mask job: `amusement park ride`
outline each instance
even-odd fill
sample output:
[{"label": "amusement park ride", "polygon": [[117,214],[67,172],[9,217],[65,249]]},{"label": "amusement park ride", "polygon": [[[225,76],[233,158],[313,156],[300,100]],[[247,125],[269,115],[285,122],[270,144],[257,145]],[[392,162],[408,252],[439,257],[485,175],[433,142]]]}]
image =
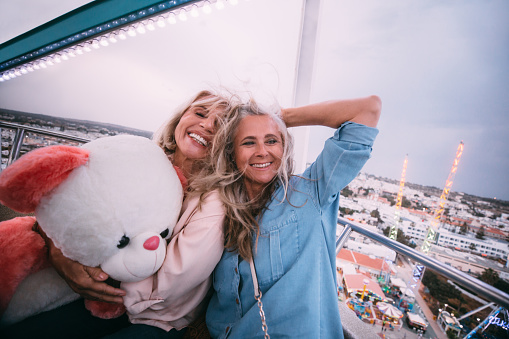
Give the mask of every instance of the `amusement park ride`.
[{"label": "amusement park ride", "polygon": [[400,222],[401,221],[400,216],[400,212],[402,203],[403,195],[403,189],[405,184],[406,176],[406,172],[408,160],[408,155],[406,155],[405,158],[401,177],[397,199],[395,213],[394,222],[390,229],[389,234],[389,238],[395,240],[397,239],[397,233]]},{"label": "amusement park ride", "polygon": [[[434,211],[433,218],[428,228],[426,236],[421,247],[421,251],[427,255],[432,245],[436,243],[440,226],[441,220],[444,214],[445,205],[453,183],[464,148],[464,144],[462,140],[457,149],[455,159],[439,201]],[[466,317],[474,314],[487,307],[492,307],[493,311],[470,332],[464,337],[468,339],[474,337],[476,333],[483,332],[488,326],[492,325],[499,326],[505,329],[509,329],[509,315],[507,310],[502,307],[495,307],[494,303],[489,303],[478,308],[468,313],[457,319],[458,321]],[[404,161],[395,211],[394,222],[389,231],[389,238],[396,240],[398,228],[401,221],[400,216],[401,205],[403,196],[403,189],[405,184],[408,159],[408,154]],[[416,262],[412,271],[412,279],[408,285],[413,290],[418,287],[425,271],[425,266]]]}]

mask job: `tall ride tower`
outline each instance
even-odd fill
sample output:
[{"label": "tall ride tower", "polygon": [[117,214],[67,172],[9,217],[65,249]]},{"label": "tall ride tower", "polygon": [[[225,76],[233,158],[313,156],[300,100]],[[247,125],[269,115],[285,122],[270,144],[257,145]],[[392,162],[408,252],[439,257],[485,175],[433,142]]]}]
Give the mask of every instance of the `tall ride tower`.
[{"label": "tall ride tower", "polygon": [[406,172],[408,160],[408,153],[405,157],[399,188],[396,205],[395,215],[393,224],[391,226],[389,233],[389,238],[395,240],[396,240],[397,236],[397,233],[401,219],[400,218],[400,212],[402,203],[403,193],[403,189],[405,184],[406,176]]},{"label": "tall ride tower", "polygon": [[445,204],[452,186],[453,182],[463,150],[464,146],[463,141],[461,141],[458,147],[454,161],[450,173],[443,191],[440,198],[440,201],[434,212],[434,216],[432,221],[429,227],[428,226],[427,234],[423,243],[421,249],[423,253],[428,253],[431,246],[436,240],[437,233],[440,226],[440,221],[443,215],[444,209]]}]

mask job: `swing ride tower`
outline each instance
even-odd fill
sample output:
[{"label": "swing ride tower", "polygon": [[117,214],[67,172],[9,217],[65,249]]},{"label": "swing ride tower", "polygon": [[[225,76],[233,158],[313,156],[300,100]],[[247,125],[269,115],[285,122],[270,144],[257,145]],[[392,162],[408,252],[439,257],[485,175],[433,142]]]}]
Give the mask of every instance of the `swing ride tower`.
[{"label": "swing ride tower", "polygon": [[397,239],[397,233],[401,219],[400,218],[400,212],[402,203],[403,195],[403,189],[405,184],[406,178],[406,172],[408,160],[408,154],[407,154],[404,161],[403,168],[400,181],[399,190],[397,197],[396,207],[395,212],[394,221],[390,229],[389,234],[389,238],[395,240]]},{"label": "swing ride tower", "polygon": [[443,191],[440,197],[440,200],[434,212],[434,216],[429,227],[428,228],[426,236],[423,243],[421,247],[422,252],[427,254],[430,249],[432,244],[435,243],[439,227],[440,227],[440,222],[444,212],[444,207],[446,202],[456,174],[459,162],[463,152],[464,144],[462,140],[458,147],[454,161]]}]

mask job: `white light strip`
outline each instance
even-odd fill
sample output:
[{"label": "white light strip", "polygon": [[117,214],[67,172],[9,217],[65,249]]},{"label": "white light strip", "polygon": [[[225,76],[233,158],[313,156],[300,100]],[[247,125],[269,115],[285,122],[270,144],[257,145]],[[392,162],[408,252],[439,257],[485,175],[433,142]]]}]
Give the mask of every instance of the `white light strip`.
[{"label": "white light strip", "polygon": [[158,13],[156,16],[136,22],[113,31],[93,38],[85,41],[81,41],[77,44],[66,48],[62,50],[28,62],[2,72],[0,72],[0,82],[4,82],[32,72],[35,70],[43,69],[53,65],[93,50],[105,47],[120,40],[124,40],[129,37],[134,37],[139,34],[143,34],[147,31],[154,31],[157,27],[162,28],[166,26],[166,22],[171,24],[175,24],[179,21],[185,22],[190,18],[194,18],[199,17],[200,11],[209,15],[212,11],[212,3],[216,9],[223,9],[226,3],[233,5],[237,5],[239,0],[207,0],[194,3],[162,13]]}]

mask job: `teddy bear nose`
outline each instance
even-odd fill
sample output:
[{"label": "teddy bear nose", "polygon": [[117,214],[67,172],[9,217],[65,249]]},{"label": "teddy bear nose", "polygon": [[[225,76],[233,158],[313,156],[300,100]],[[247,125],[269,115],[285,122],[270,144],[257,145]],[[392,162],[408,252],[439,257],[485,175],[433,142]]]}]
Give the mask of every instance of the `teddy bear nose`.
[{"label": "teddy bear nose", "polygon": [[153,236],[151,237],[145,241],[143,247],[148,250],[155,250],[158,248],[160,239],[159,238],[158,236]]}]

